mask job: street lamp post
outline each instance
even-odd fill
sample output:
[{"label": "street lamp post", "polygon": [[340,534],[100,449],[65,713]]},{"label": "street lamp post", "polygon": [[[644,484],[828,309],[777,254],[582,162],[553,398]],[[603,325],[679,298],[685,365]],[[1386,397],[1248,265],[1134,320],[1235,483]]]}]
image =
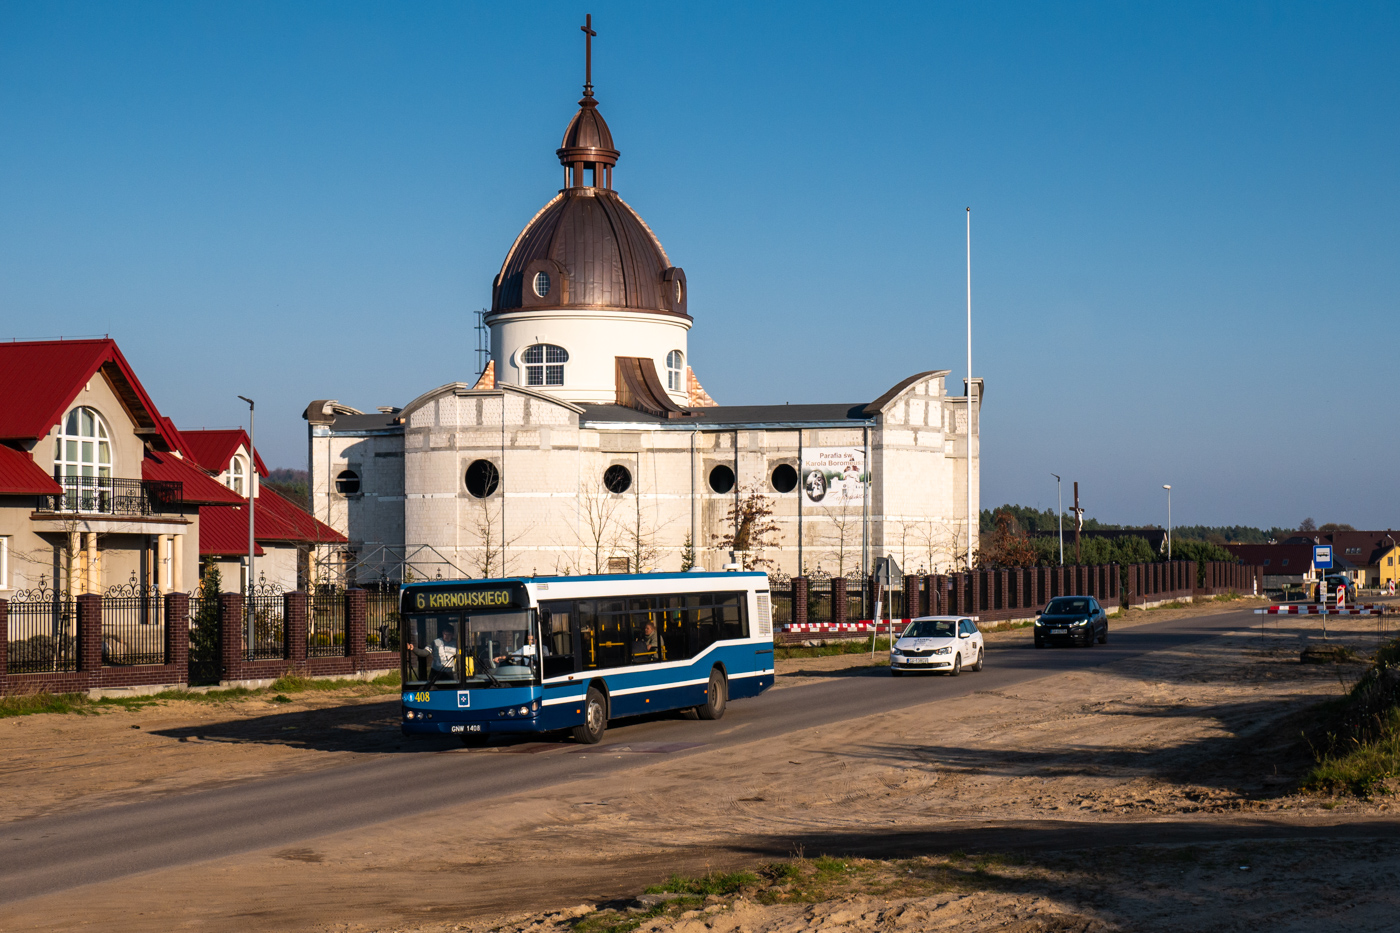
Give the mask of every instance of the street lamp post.
[{"label": "street lamp post", "polygon": [[1063,567],[1064,559],[1064,550],[1063,527],[1062,512],[1063,514],[1062,501],[1061,476],[1051,473],[1057,481],[1057,517],[1059,536],[1059,564]]},{"label": "street lamp post", "polygon": [[1167,532],[1168,560],[1172,560],[1171,539],[1172,522],[1171,515],[1171,494],[1172,486],[1164,483],[1163,487],[1167,492],[1167,508],[1168,516]]},{"label": "street lamp post", "polygon": [[246,636],[245,652],[247,660],[254,659],[255,619],[253,604],[253,591],[255,548],[255,535],[254,512],[255,508],[254,481],[257,474],[256,465],[254,422],[254,401],[241,395],[237,397],[248,404],[250,413],[249,436],[250,447],[246,489],[248,504],[248,539],[247,576],[245,594]]}]

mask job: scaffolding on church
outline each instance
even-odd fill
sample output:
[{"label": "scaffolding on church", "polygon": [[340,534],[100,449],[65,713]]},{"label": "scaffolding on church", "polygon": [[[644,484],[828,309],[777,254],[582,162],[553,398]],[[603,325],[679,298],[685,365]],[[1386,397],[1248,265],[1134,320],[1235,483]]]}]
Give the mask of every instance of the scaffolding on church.
[{"label": "scaffolding on church", "polygon": [[411,546],[380,546],[364,553],[339,549],[331,559],[318,561],[317,581],[345,587],[392,584],[402,584],[435,579],[471,579],[472,575],[430,545]]}]

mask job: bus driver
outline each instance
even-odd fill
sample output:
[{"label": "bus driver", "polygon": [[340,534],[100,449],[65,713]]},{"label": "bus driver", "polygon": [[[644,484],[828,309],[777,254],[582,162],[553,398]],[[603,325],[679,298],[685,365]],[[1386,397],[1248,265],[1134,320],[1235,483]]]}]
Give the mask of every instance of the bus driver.
[{"label": "bus driver", "polygon": [[431,657],[432,666],[428,676],[429,689],[439,680],[456,681],[455,665],[458,651],[453,626],[449,623],[441,628],[439,635],[429,647],[416,647],[411,643],[406,646],[408,651],[417,657],[425,660]]}]

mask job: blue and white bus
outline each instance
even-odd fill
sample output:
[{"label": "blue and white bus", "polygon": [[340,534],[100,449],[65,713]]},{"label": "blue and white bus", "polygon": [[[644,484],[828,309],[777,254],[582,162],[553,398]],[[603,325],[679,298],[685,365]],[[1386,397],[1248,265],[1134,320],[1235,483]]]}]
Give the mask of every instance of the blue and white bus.
[{"label": "blue and white bus", "polygon": [[469,741],[507,733],[546,733],[571,729],[578,742],[598,743],[610,719],[676,709],[692,710],[702,719],[720,719],[729,700],[756,696],[774,683],[774,661],[769,586],[766,573],[687,573],[629,575],[561,576],[413,583],[401,592],[401,655],[403,687],[403,731],[407,734],[453,734]]}]

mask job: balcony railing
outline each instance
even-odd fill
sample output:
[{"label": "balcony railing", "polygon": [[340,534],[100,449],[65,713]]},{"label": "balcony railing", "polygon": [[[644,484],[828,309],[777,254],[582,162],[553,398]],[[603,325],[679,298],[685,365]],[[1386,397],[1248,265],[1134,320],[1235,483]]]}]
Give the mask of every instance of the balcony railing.
[{"label": "balcony railing", "polygon": [[63,476],[55,479],[65,490],[62,495],[47,495],[38,497],[37,509],[42,512],[53,512],[118,515],[147,515],[171,511],[183,500],[182,482],[101,477]]}]

